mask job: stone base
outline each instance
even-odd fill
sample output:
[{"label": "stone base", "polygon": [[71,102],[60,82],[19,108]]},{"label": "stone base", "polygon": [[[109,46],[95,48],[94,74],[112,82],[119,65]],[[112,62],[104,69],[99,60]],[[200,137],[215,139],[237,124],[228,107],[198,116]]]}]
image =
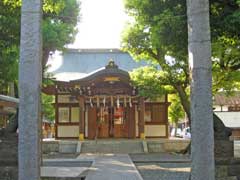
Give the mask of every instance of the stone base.
[{"label": "stone base", "polygon": [[8,166],[6,167],[0,167],[0,179],[3,180],[18,180],[18,167],[16,166]]},{"label": "stone base", "polygon": [[215,140],[215,157],[219,157],[232,158],[234,157],[234,146],[233,141],[225,140]]},{"label": "stone base", "polygon": [[18,158],[17,157],[18,150],[17,152],[18,140],[16,134],[11,134],[5,133],[3,137],[2,135],[0,138],[0,177],[1,180],[17,180],[18,178],[18,169],[17,164]]}]

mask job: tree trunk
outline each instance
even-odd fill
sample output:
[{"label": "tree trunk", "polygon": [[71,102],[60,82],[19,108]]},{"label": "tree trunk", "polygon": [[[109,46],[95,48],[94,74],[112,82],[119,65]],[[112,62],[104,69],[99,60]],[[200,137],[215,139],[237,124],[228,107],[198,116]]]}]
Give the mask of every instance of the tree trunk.
[{"label": "tree trunk", "polygon": [[174,86],[177,91],[180,98],[181,103],[185,112],[186,112],[189,122],[190,124],[191,120],[190,111],[190,106],[189,99],[186,92],[185,93],[185,89],[180,85],[174,85]]},{"label": "tree trunk", "polygon": [[212,108],[212,76],[211,53],[210,31],[209,20],[209,0],[187,0],[188,20],[188,40],[189,60],[191,79],[191,126],[192,130],[191,155],[192,160],[191,169],[191,180],[214,180],[215,178],[214,146],[213,115]]},{"label": "tree trunk", "polygon": [[177,130],[178,126],[176,122],[175,124],[174,135],[175,138],[177,135]]},{"label": "tree trunk", "polygon": [[47,64],[50,51],[51,50],[44,48],[46,49],[43,49],[42,63],[42,69],[43,73],[46,67],[46,63]]}]

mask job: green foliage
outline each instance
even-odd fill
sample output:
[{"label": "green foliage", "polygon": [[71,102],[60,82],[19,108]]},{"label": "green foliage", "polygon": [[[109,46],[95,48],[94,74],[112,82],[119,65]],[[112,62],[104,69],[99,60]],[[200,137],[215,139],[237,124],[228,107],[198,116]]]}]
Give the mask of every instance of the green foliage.
[{"label": "green foliage", "polygon": [[[76,27],[79,11],[79,5],[78,0],[43,0],[43,24],[42,28],[43,36],[43,67],[44,69],[48,58],[49,52],[57,50],[63,50],[65,45],[73,42],[75,36],[77,32]],[[0,69],[0,92],[6,94],[7,92],[9,82],[15,82],[17,85],[18,77],[18,71],[20,39],[20,28],[21,6],[21,0],[1,0],[0,3]]]},{"label": "green foliage", "polygon": [[182,106],[178,95],[174,94],[170,94],[169,96],[169,100],[171,103],[171,105],[169,107],[169,118],[170,122],[176,124],[178,123],[180,119],[184,118],[185,114]]},{"label": "green foliage", "polygon": [[139,88],[139,94],[142,96],[148,97],[152,99],[163,95],[170,92],[174,91],[171,86],[168,86],[167,80],[165,75],[163,71],[159,71],[156,67],[148,66],[144,66],[146,67],[139,68],[130,73],[131,80],[133,81],[133,84]]},{"label": "green foliage", "polygon": [[240,25],[240,5],[239,1],[235,0],[225,2],[225,3],[218,0],[211,0],[211,14],[210,18],[211,22],[212,47],[213,65],[213,92],[216,93],[220,88],[228,92],[235,91],[233,90],[239,89],[240,71],[239,72],[240,66],[240,31],[239,33]]},{"label": "green foliage", "polygon": [[[167,85],[172,87],[179,96],[184,109],[189,117],[190,113],[189,106],[189,100],[187,91],[189,84],[189,73],[188,62],[187,39],[188,41],[187,30],[186,1],[178,0],[125,0],[125,6],[128,14],[134,19],[128,26],[123,34],[122,43],[122,48],[132,54],[135,58],[142,59],[158,64],[161,68],[161,75],[153,76],[152,82],[154,82],[152,88],[148,87],[151,83],[148,74],[145,86],[153,92],[158,92],[153,88],[163,88]],[[240,62],[239,57],[240,39],[240,11],[239,0],[226,1],[214,0],[210,0],[211,27],[213,58],[213,88],[215,92],[221,89],[231,91],[239,87],[239,72]],[[139,78],[132,78],[136,81],[143,87],[143,75],[138,75]]]},{"label": "green foliage", "polygon": [[[187,22],[185,1],[175,0],[154,0],[156,1],[146,0],[141,1],[135,0],[126,0],[125,3],[126,8],[129,15],[133,16],[135,21],[130,24],[123,35],[122,45],[123,49],[129,52],[138,59],[144,59],[157,64],[161,67],[161,72],[156,72],[152,80],[146,81],[145,88],[151,89],[148,93],[157,92],[159,87],[161,92],[166,87],[171,87],[170,90],[173,91],[181,96],[181,102],[183,103],[185,111],[189,110],[188,104],[182,102],[184,101],[188,101],[186,90],[189,84],[189,73],[187,57]],[[157,88],[156,91],[152,89]],[[150,86],[154,83],[154,86]],[[142,77],[137,79],[140,80]],[[148,83],[152,81],[153,83]]]},{"label": "green foliage", "polygon": [[75,36],[77,32],[76,26],[77,24],[79,12],[79,5],[77,1],[75,0],[45,0],[44,3],[43,7],[44,11],[43,32],[43,49],[48,52],[58,50],[63,50],[65,45],[73,42]]},{"label": "green foliage", "polygon": [[54,121],[55,117],[55,110],[53,105],[54,101],[54,96],[47,95],[43,93],[42,94],[42,114],[47,120]]}]

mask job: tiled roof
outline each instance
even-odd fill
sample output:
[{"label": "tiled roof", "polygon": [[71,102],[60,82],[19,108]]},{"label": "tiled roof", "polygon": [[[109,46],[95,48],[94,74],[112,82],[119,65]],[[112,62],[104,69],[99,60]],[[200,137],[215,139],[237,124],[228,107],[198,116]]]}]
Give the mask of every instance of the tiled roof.
[{"label": "tiled roof", "polygon": [[240,92],[235,92],[237,93],[233,93],[235,94],[231,96],[228,96],[224,93],[219,93],[214,96],[214,99],[213,104],[216,105],[227,105],[231,106],[240,105]]},{"label": "tiled roof", "polygon": [[[128,72],[139,67],[148,65],[143,61],[138,62],[134,61],[132,57],[129,54],[118,49],[69,49],[63,53],[61,58],[57,59],[54,59],[54,64],[58,62],[57,68],[51,67],[49,72],[52,73],[56,80],[63,81],[67,81],[79,79],[83,78],[95,71],[97,71],[107,65],[111,58],[119,68],[123,70]],[[51,66],[51,61],[50,64]]]},{"label": "tiled roof", "polygon": [[0,101],[9,102],[11,102],[17,104],[19,103],[19,99],[9,96],[4,95],[0,95]]}]

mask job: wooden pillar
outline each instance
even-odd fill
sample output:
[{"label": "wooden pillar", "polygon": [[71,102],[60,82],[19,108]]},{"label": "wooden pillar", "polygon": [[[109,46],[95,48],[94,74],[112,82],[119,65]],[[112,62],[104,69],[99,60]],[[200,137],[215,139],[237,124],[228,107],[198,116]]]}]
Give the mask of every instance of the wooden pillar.
[{"label": "wooden pillar", "polygon": [[136,138],[136,128],[135,113],[135,105],[136,107],[135,103],[133,106],[127,109],[128,119],[127,118],[128,124],[128,129],[127,127],[128,133],[128,138]]},{"label": "wooden pillar", "polygon": [[55,93],[55,138],[58,138],[58,126],[59,120],[58,105],[58,93],[57,95],[58,91],[56,88]]},{"label": "wooden pillar", "polygon": [[81,96],[80,95],[79,100],[80,114],[79,119],[80,117],[79,122],[79,140],[82,141],[84,140],[84,136],[85,122],[84,124],[85,119],[84,116],[85,118],[84,114],[85,108],[85,104],[84,102],[85,100],[83,96]]},{"label": "wooden pillar", "polygon": [[139,105],[140,110],[139,113],[139,131],[140,137],[141,139],[145,139],[144,124],[145,126],[144,118],[145,112],[145,108],[144,97],[140,97],[139,102],[140,100]]},{"label": "wooden pillar", "polygon": [[40,146],[41,124],[41,120],[40,116],[41,112],[41,94],[42,72],[42,68],[41,64],[42,60],[42,39],[41,35],[42,7],[42,0],[22,0],[21,19],[21,32],[20,53],[19,76],[19,89],[20,93],[19,114],[19,130],[18,153],[18,161],[19,175],[18,180],[40,180],[40,173],[41,153]]},{"label": "wooden pillar", "polygon": [[165,116],[166,130],[166,138],[170,137],[169,136],[169,125],[168,122],[169,124],[168,117],[168,108],[170,104],[169,105],[168,98],[168,94],[166,94],[165,97]]}]

